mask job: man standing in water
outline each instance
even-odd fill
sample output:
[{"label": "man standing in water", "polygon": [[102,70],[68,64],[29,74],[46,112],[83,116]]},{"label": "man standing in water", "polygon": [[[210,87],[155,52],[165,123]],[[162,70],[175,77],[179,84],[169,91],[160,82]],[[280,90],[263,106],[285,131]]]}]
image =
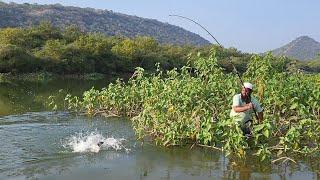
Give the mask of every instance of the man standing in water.
[{"label": "man standing in water", "polygon": [[230,117],[234,119],[240,126],[241,130],[242,130],[244,135],[248,137],[252,136],[251,125],[252,127],[252,115],[254,112],[253,107],[258,114],[258,121],[259,123],[263,121],[263,109],[257,99],[251,96],[251,95],[253,91],[253,86],[251,83],[245,82],[240,94],[234,95],[232,109],[230,113]]}]

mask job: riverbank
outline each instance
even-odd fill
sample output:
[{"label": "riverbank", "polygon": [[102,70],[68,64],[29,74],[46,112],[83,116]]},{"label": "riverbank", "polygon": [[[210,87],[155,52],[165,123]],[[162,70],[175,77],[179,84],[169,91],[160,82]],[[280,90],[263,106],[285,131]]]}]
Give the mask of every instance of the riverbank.
[{"label": "riverbank", "polygon": [[111,81],[114,81],[119,78],[122,79],[126,80],[130,78],[132,74],[128,73],[121,73],[105,74],[97,73],[77,74],[57,74],[45,72],[41,72],[39,73],[24,73],[20,74],[6,73],[0,73],[0,83],[8,83],[16,81],[37,82],[41,83],[42,82],[46,82],[54,80],[63,79],[72,79],[83,80],[96,81],[100,80],[107,79]]}]

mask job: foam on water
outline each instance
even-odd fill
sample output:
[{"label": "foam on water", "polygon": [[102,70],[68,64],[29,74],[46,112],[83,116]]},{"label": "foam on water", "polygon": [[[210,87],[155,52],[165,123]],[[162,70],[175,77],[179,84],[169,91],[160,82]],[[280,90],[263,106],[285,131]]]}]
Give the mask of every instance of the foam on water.
[{"label": "foam on water", "polygon": [[[101,149],[110,150],[117,150],[115,151],[124,150],[125,152],[129,152],[131,150],[124,146],[124,141],[125,143],[126,139],[122,138],[117,139],[117,138],[110,137],[106,138],[98,132],[94,131],[95,132],[89,132],[83,133],[81,132],[71,136],[71,137],[67,138],[65,143],[63,143],[63,147],[66,148],[72,149],[73,152],[81,152],[79,153],[86,152],[92,152],[96,153],[100,151]],[[98,144],[100,143],[103,142],[103,144],[99,146]]]}]

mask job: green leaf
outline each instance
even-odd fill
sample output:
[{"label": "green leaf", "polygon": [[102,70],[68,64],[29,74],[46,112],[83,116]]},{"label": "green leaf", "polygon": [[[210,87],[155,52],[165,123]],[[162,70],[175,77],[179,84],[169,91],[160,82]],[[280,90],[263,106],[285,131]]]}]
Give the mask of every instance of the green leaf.
[{"label": "green leaf", "polygon": [[291,105],[290,109],[292,110],[297,108],[298,107],[298,103],[295,103]]},{"label": "green leaf", "polygon": [[269,138],[269,130],[268,129],[264,131],[263,130],[263,135],[268,138]]},{"label": "green leaf", "polygon": [[257,132],[263,129],[264,128],[264,124],[260,124],[260,125],[255,126],[255,131]]}]

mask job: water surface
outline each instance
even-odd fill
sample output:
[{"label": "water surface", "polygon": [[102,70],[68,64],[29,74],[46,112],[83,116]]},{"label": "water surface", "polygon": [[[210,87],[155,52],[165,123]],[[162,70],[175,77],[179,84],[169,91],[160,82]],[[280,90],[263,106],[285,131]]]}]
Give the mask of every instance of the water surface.
[{"label": "water surface", "polygon": [[[298,164],[282,163],[278,164],[262,163],[250,156],[245,160],[241,161],[226,157],[220,152],[206,148],[196,147],[191,148],[190,146],[169,148],[159,147],[150,142],[146,142],[141,147],[141,142],[136,140],[129,120],[122,118],[111,118],[78,116],[65,111],[52,112],[46,105],[46,98],[51,95],[59,95],[58,91],[62,89],[80,95],[85,90],[95,86],[100,89],[106,82],[86,82],[82,81],[68,82],[61,81],[45,84],[29,83],[21,84],[8,84],[0,87],[1,110],[0,123],[0,179],[317,179],[319,175],[319,162],[311,159],[301,159]],[[104,142],[101,147],[96,144],[100,142]]]}]

